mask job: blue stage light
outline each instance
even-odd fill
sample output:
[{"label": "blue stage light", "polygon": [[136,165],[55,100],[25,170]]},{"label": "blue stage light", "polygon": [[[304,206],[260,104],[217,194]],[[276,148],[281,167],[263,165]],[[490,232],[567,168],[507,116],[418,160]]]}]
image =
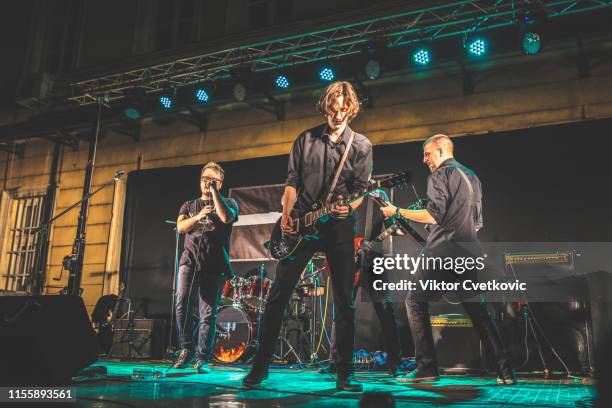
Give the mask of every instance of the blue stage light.
[{"label": "blue stage light", "polygon": [[290,84],[288,79],[286,76],[282,75],[278,75],[275,79],[275,85],[279,88],[286,89],[288,88]]},{"label": "blue stage light", "polygon": [[125,116],[130,119],[135,120],[139,119],[141,117],[141,113],[140,110],[134,107],[128,107],[123,110]]},{"label": "blue stage light", "polygon": [[319,72],[319,76],[322,81],[329,82],[333,81],[335,78],[335,74],[334,70],[328,67],[323,67]]},{"label": "blue stage light", "polygon": [[522,40],[522,47],[525,54],[529,55],[533,55],[537,54],[540,50],[542,45],[542,38],[540,34],[533,31],[531,31],[524,34]]},{"label": "blue stage light", "polygon": [[166,109],[171,109],[173,106],[173,100],[170,96],[166,95],[163,95],[159,97],[159,102],[162,107]]},{"label": "blue stage light", "polygon": [[473,55],[478,57],[484,55],[488,50],[488,46],[487,41],[483,38],[475,38],[470,41],[468,45],[468,49],[469,53]]},{"label": "blue stage light", "polygon": [[431,61],[431,55],[429,50],[424,48],[423,48],[416,50],[413,55],[413,61],[418,64],[421,65],[426,65],[430,63]]},{"label": "blue stage light", "polygon": [[204,103],[208,102],[209,98],[209,94],[208,93],[205,89],[199,88],[198,87],[195,91],[195,96],[196,100],[202,103]]}]

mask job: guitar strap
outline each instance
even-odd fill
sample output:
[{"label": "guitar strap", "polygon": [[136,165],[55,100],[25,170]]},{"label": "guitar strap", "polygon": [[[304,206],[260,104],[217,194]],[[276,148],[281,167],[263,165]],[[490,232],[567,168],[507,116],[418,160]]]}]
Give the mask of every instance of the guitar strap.
[{"label": "guitar strap", "polygon": [[329,204],[331,200],[338,180],[341,172],[343,168],[348,155],[349,150],[352,144],[355,134],[355,133],[352,129],[350,136],[343,155],[337,169],[333,180],[326,198],[325,204]]},{"label": "guitar strap", "polygon": [[[475,200],[473,187],[469,179],[463,170],[458,166],[454,166],[454,167],[459,173],[467,184],[469,190],[470,200],[470,208],[472,215],[474,219],[475,228],[478,222],[478,217],[476,213],[477,211]],[[468,215],[469,217],[469,212]]]}]

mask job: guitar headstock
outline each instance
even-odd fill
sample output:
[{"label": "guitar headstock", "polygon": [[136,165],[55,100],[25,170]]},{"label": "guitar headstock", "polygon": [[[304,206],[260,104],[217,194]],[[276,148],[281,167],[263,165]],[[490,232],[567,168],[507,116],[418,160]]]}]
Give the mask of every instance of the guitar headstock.
[{"label": "guitar headstock", "polygon": [[387,177],[385,177],[377,181],[378,187],[393,188],[398,188],[405,187],[410,182],[411,178],[411,173],[407,170],[397,173]]}]

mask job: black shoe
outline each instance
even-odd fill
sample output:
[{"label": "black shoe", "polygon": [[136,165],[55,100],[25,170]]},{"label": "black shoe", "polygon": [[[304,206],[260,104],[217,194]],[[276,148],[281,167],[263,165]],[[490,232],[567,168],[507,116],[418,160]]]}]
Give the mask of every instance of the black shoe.
[{"label": "black shoe", "polygon": [[207,361],[202,359],[196,359],[194,366],[196,373],[201,374],[207,374],[211,372],[211,370],[209,366]]},{"label": "black shoe", "polygon": [[318,372],[318,373],[323,374],[335,374],[337,373],[337,369],[335,364],[329,364],[329,365],[321,367]]},{"label": "black shoe", "polygon": [[417,369],[416,369],[408,373],[400,376],[396,378],[396,381],[404,383],[412,383],[427,382],[431,382],[439,380],[439,375],[436,373],[427,374],[423,374],[419,373]]},{"label": "black shoe", "polygon": [[501,385],[514,385],[517,383],[517,379],[514,370],[511,368],[503,368],[505,369],[500,369],[498,372],[497,383]]},{"label": "black shoe", "polygon": [[190,355],[189,349],[181,349],[177,358],[173,366],[173,368],[178,369],[183,368],[188,361],[189,361]]},{"label": "black shoe", "polygon": [[343,375],[339,373],[337,377],[336,388],[338,390],[352,392],[363,392],[363,387],[361,383],[356,382],[352,373],[347,375]]},{"label": "black shoe", "polygon": [[247,388],[257,388],[261,383],[263,381],[267,379],[269,375],[269,363],[256,360],[251,368],[250,372],[244,377],[243,381],[243,385]]}]

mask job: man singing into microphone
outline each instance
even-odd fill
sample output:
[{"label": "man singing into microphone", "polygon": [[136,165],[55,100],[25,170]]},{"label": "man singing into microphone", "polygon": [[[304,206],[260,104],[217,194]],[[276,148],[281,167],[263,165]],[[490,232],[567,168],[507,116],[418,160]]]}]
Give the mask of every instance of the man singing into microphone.
[{"label": "man singing into microphone", "polygon": [[212,352],[218,303],[224,282],[233,275],[229,259],[229,248],[232,225],[238,218],[238,206],[235,200],[223,196],[219,193],[224,177],[224,171],[216,162],[208,162],[202,169],[200,181],[201,198],[185,202],[180,208],[177,224],[178,233],[185,233],[184,249],[179,264],[175,305],[177,332],[181,349],[173,368],[182,368],[192,356],[194,314],[190,311],[197,298],[199,322],[197,346],[195,344],[195,362],[194,367],[198,373],[210,373],[208,365]]}]

